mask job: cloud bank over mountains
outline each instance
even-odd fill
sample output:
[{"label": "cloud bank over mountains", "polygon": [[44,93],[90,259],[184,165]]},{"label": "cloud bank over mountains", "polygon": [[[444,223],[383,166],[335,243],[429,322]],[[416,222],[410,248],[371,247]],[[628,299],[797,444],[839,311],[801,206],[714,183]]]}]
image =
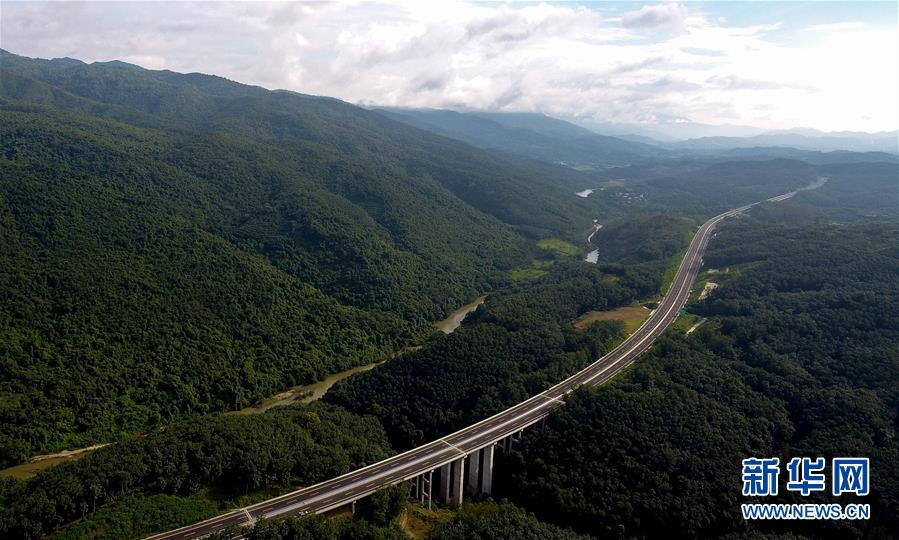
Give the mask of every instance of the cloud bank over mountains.
[{"label": "cloud bank over mountains", "polygon": [[642,123],[685,121],[712,124],[745,124],[771,129],[805,126],[828,130],[889,130],[898,127],[897,30],[857,20],[809,24],[779,16],[778,3],[755,8],[771,12],[766,21],[733,21],[701,4],[488,4],[415,2],[407,3],[62,3],[4,3],[2,22],[3,47],[17,54],[44,57],[71,56],[89,61],[119,59],[151,68],[214,73],[244,82],[330,96],[368,105],[532,111],[595,122]]}]

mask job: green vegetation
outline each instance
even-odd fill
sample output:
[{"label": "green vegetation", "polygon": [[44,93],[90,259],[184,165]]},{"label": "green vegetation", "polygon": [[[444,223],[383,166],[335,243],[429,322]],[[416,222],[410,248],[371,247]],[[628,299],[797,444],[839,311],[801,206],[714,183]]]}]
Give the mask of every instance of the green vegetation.
[{"label": "green vegetation", "polygon": [[537,244],[538,248],[549,251],[557,255],[564,256],[577,256],[581,251],[574,245],[566,241],[555,238],[541,239]]},{"label": "green vegetation", "polygon": [[[258,522],[248,533],[244,531],[248,540],[286,540],[290,539],[329,540],[407,540],[410,533],[415,538],[424,538],[436,540],[531,540],[586,540],[591,537],[576,534],[567,529],[538,521],[534,516],[507,502],[498,503],[486,502],[464,505],[456,511],[442,510],[438,512],[428,511],[406,503],[407,492],[402,485],[382,490],[360,502],[354,515],[342,515],[330,518],[315,515]],[[428,530],[407,530],[409,511],[420,520],[428,520]],[[215,540],[230,538],[233,531],[226,531],[209,537]],[[372,515],[369,505],[377,506],[377,512]]]},{"label": "green vegetation", "polygon": [[[620,181],[484,151],[416,130],[340,101],[249,87],[215,77],[149,71],[131,67],[31,60],[0,51],[0,466],[32,455],[102,441],[112,445],[23,481],[0,480],[0,538],[135,537],[333,476],[425,441],[479,420],[552,385],[608,351],[636,319],[598,321],[580,330],[572,325],[656,295],[698,221],[723,209],[790,191],[826,175],[826,185],[721,227],[705,265],[733,268],[712,297],[690,308],[711,321],[689,337],[671,331],[650,356],[606,388],[574,394],[543,434],[530,433],[525,442],[528,466],[515,454],[495,484],[517,502],[558,525],[611,537],[656,536],[676,531],[695,536],[781,532],[773,526],[749,531],[733,510],[739,501],[736,463],[746,455],[871,455],[877,476],[869,531],[843,523],[808,524],[804,534],[834,538],[874,536],[899,528],[899,450],[896,446],[899,324],[895,163],[809,163],[789,159],[720,163],[677,159],[607,171]],[[259,523],[250,538],[403,538],[404,485],[361,501],[355,517],[311,517]],[[433,531],[434,537],[574,538],[507,504],[469,506]],[[221,416],[281,390],[385,357],[421,340],[424,347],[336,385],[323,403],[280,408],[254,416]],[[490,290],[486,303],[452,336],[437,335],[430,324],[453,307]],[[596,236],[600,265],[575,260],[585,225],[601,214],[606,225]],[[609,187],[583,200],[573,192],[602,183]]]},{"label": "green vegetation", "polygon": [[534,260],[528,268],[517,268],[510,271],[510,276],[513,282],[534,280],[547,274],[548,269],[553,265],[554,261],[550,260]]},{"label": "green vegetation", "polygon": [[[629,189],[643,197],[640,206],[667,212],[676,211],[687,215],[707,217],[749,202],[755,202],[812,184],[821,173],[821,168],[799,160],[774,159],[765,161],[729,161],[711,164],[701,161],[661,162],[614,172],[632,180]],[[615,189],[603,192],[606,197],[615,197]],[[621,203],[633,206],[632,199]]]},{"label": "green vegetation", "polygon": [[539,237],[568,238],[589,224],[588,207],[572,194],[571,174],[554,179],[551,166],[492,156],[463,144],[422,132],[337,100],[268,91],[209,76],[152,71],[112,64],[90,65],[27,59],[0,51],[0,467],[20,462],[33,455],[112,440],[195,414],[243,408],[275,392],[387,356],[432,332],[431,323],[465,300],[509,282],[509,272],[542,252],[532,244]]},{"label": "green vegetation", "polygon": [[[328,518],[313,514],[303,517],[259,521],[250,531],[242,530],[238,531],[248,540],[409,540],[396,520],[385,526],[379,526],[362,519],[357,519],[345,515]],[[210,540],[226,540],[233,537],[237,530],[226,530],[220,533],[209,536]]]},{"label": "green vegetation", "polygon": [[[170,504],[172,499],[151,497],[155,494],[186,496],[203,494],[220,502],[219,509],[246,502],[240,496],[257,490],[284,489],[321,481],[386,457],[392,453],[381,426],[373,419],[357,417],[337,407],[316,403],[311,405],[277,408],[254,416],[216,415],[173,424],[144,436],[126,440],[99,450],[76,461],[61,464],[25,482],[6,481],[0,494],[0,538],[39,538],[76,519],[91,516],[78,530],[102,529],[107,522],[136,512],[151,511],[159,518],[158,529],[193,522],[197,512],[206,512],[210,507],[199,502],[185,506],[183,511]],[[134,534],[146,532],[141,522],[135,522]]]},{"label": "green vegetation", "polygon": [[539,254],[542,258],[537,258],[531,261],[530,265],[526,267],[512,269],[509,274],[512,282],[531,281],[546,275],[552,266],[557,261],[563,261],[579,254],[580,250],[574,245],[561,239],[553,238],[549,238],[537,241],[537,247],[544,252]]},{"label": "green vegetation", "polygon": [[[299,539],[320,540],[408,540],[400,524],[400,518],[406,507],[409,494],[408,484],[401,484],[380,490],[360,501],[354,515],[341,515],[329,518],[314,514],[307,516],[259,521],[248,531],[241,529],[240,532],[249,540],[295,540]],[[224,540],[232,538],[237,530],[226,530],[208,537],[214,540]]]},{"label": "green vegetation", "polygon": [[[735,534],[790,532],[813,538],[882,538],[899,529],[899,448],[895,434],[899,399],[899,229],[894,223],[834,224],[830,221],[774,222],[747,218],[723,224],[705,259],[711,268],[757,263],[723,282],[714,295],[691,309],[713,320],[687,337],[673,330],[625,376],[599,389],[579,391],[549,418],[545,432],[532,431],[495,484],[515,502],[536,512],[543,519],[609,538],[662,537],[675,530],[687,537],[716,537]],[[873,493],[859,501],[872,504],[871,522],[792,522],[787,528],[774,522],[745,523],[740,513],[740,460],[748,456],[780,456],[782,464],[794,456],[863,455],[872,459]],[[828,493],[803,498],[784,490],[773,502],[835,502]]]},{"label": "green vegetation", "polygon": [[[575,329],[570,322],[584,312],[625,305],[658,289],[658,276],[645,269],[559,261],[550,273],[533,281],[522,282],[492,294],[464,326],[449,336],[441,336],[429,342],[422,349],[405,355],[376,369],[338,383],[323,399],[359,414],[374,414],[383,424],[396,448],[409,448],[479,420],[545,389],[580,369],[600,356],[620,337],[624,325],[617,321],[600,322],[582,330]],[[613,285],[605,279],[610,274],[620,277]]]},{"label": "green vegetation", "polygon": [[591,537],[576,534],[567,529],[538,521],[536,517],[507,502],[497,503],[480,503],[463,505],[452,520],[437,526],[429,538],[433,540],[586,540]]},{"label": "green vegetation", "polygon": [[641,304],[635,304],[621,307],[612,310],[588,312],[580,316],[572,323],[575,328],[582,329],[587,327],[599,321],[621,321],[624,326],[624,333],[629,335],[638,329],[650,314],[650,310]]},{"label": "green vegetation", "polygon": [[685,333],[692,327],[703,318],[691,313],[686,313],[679,316],[671,326],[673,332]]},{"label": "green vegetation", "polygon": [[184,524],[199,521],[213,516],[219,512],[218,505],[210,501],[163,494],[156,494],[147,496],[129,495],[111,505],[101,508],[86,519],[75,524],[52,536],[55,540],[74,540],[87,538],[111,540],[129,538],[142,538],[157,531],[177,528]]},{"label": "green vegetation", "polygon": [[599,250],[599,262],[605,261],[626,264],[636,264],[667,259],[679,261],[692,236],[694,225],[690,219],[662,214],[640,214],[615,220],[603,227],[593,238]]},{"label": "green vegetation", "polygon": [[415,540],[423,540],[429,537],[431,533],[437,525],[444,523],[454,518],[455,512],[448,508],[437,506],[433,506],[429,509],[419,504],[408,504],[402,519],[402,524],[404,532],[410,537]]}]

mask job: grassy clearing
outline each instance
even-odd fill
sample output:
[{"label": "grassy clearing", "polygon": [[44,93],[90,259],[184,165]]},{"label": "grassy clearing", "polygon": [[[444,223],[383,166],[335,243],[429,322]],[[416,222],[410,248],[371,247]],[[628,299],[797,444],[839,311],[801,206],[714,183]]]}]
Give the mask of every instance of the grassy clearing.
[{"label": "grassy clearing", "polygon": [[575,256],[580,254],[580,249],[574,245],[566,241],[555,238],[549,238],[538,241],[537,246],[538,248],[550,251],[558,255],[567,256]]},{"label": "grassy clearing", "polygon": [[593,311],[585,313],[573,322],[576,329],[582,329],[596,322],[612,320],[619,320],[624,322],[626,334],[630,334],[637,330],[644,320],[649,316],[650,310],[640,304],[635,304],[606,311]]},{"label": "grassy clearing", "polygon": [[456,513],[446,508],[436,508],[429,510],[416,503],[408,504],[407,508],[400,518],[400,524],[404,532],[411,538],[417,540],[426,539],[437,525],[450,521]]},{"label": "grassy clearing", "polygon": [[683,334],[696,323],[700,320],[700,316],[691,313],[687,313],[678,317],[670,327],[674,332]]},{"label": "grassy clearing", "polygon": [[620,280],[620,276],[612,275],[604,275],[601,280],[601,282],[608,285],[612,285],[617,284]]},{"label": "grassy clearing", "polygon": [[531,267],[514,269],[510,271],[510,276],[513,281],[523,281],[536,279],[546,274],[549,267],[553,266],[553,261],[549,260],[536,260],[532,262]]}]

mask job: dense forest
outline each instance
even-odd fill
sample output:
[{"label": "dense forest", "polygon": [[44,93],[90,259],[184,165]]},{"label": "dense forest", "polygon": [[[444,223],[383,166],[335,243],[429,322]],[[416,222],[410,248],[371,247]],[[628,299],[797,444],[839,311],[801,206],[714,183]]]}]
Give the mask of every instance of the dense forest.
[{"label": "dense forest", "polygon": [[[678,530],[687,536],[791,532],[818,538],[880,538],[899,530],[899,449],[895,437],[899,397],[899,230],[894,223],[832,222],[830,213],[802,221],[773,205],[760,211],[765,220],[744,218],[722,225],[706,257],[706,267],[729,270],[713,277],[722,284],[707,301],[694,304],[690,310],[712,320],[688,337],[671,332],[625,376],[597,390],[581,390],[550,418],[544,433],[533,431],[503,468],[502,492],[547,520],[609,538],[654,537]],[[740,460],[748,456],[779,456],[783,464],[793,456],[870,456],[874,491],[862,501],[873,505],[871,522],[751,523],[743,522],[738,505],[748,500],[740,495]],[[803,498],[783,491],[779,502],[832,502],[829,494]]]},{"label": "dense forest", "polygon": [[536,517],[507,502],[497,503],[477,503],[462,506],[453,519],[437,527],[428,538],[434,540],[589,540],[589,536],[577,534],[568,529],[539,521]]},{"label": "dense forest", "polygon": [[[132,438],[98,450],[78,460],[58,465],[25,482],[4,481],[0,495],[0,538],[40,538],[75,519],[91,516],[93,522],[121,522],[122,536],[133,537],[156,531],[167,524],[181,525],[219,512],[241,494],[315,483],[387,457],[393,452],[383,430],[376,420],[353,415],[333,406],[317,403],[312,405],[277,408],[258,415],[212,415],[174,424],[141,437]],[[139,515],[145,512],[158,517],[149,523],[144,519],[131,521],[124,516]],[[180,496],[173,500],[158,495]],[[81,526],[82,532],[89,532],[89,527]],[[217,498],[222,506],[213,503]]]},{"label": "dense forest", "polygon": [[99,64],[31,60],[0,51],[0,385],[0,466],[15,463],[35,454],[109,440],[188,415],[243,407],[277,391],[382,358],[430,333],[430,323],[466,300],[509,282],[508,270],[528,263],[540,236],[576,239],[590,224],[588,205],[572,195],[578,173],[550,165],[494,157],[458,142],[424,133],[340,101],[250,87],[212,76],[151,71],[121,63]]},{"label": "dense forest", "polygon": [[669,259],[687,247],[695,227],[691,221],[682,217],[663,214],[636,214],[605,223],[595,236],[592,243],[598,247],[600,261],[612,261],[623,264],[632,264]]},{"label": "dense forest", "polygon": [[433,340],[420,350],[407,354],[372,371],[356,375],[338,383],[324,398],[357,414],[373,414],[383,423],[395,447],[406,448],[417,445],[486,417],[547,388],[582,368],[603,354],[620,338],[623,327],[619,321],[608,321],[577,331],[570,322],[586,311],[613,308],[656,293],[660,287],[659,274],[639,267],[598,266],[579,262],[557,263],[548,274],[532,281],[520,282],[490,296],[465,325],[453,334]]},{"label": "dense forest", "polygon": [[[505,501],[498,504],[491,501],[464,505],[448,519],[425,531],[410,531],[402,526],[408,491],[398,486],[379,491],[359,505],[352,516],[344,515],[328,518],[316,515],[259,522],[248,531],[240,531],[249,540],[405,540],[411,537],[432,540],[587,540],[591,537],[574,533],[568,529],[541,522],[532,515]],[[211,536],[212,540],[225,540],[232,537],[234,531],[230,530]]]}]

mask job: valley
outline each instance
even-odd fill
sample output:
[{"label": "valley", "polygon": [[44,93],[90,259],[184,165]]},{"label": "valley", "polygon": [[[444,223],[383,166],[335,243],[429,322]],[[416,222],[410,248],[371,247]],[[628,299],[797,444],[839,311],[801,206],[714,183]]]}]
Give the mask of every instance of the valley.
[{"label": "valley", "polygon": [[[516,110],[387,106],[246,84],[214,75],[145,68],[129,62],[34,58],[0,49],[0,536],[14,539],[139,538],[430,538],[651,538],[668,536],[740,538],[888,538],[898,529],[896,413],[899,257],[896,207],[899,160],[878,135],[708,137],[677,141],[588,129],[589,120]],[[863,501],[873,509],[872,520],[789,524],[741,520],[740,459],[775,455],[784,462],[799,455],[868,456],[877,479]],[[784,488],[772,501],[830,503],[828,492],[802,497]],[[802,147],[752,146],[756,142],[799,141]],[[469,38],[491,30],[493,22],[468,26]],[[417,81],[425,95],[450,82]]]}]

